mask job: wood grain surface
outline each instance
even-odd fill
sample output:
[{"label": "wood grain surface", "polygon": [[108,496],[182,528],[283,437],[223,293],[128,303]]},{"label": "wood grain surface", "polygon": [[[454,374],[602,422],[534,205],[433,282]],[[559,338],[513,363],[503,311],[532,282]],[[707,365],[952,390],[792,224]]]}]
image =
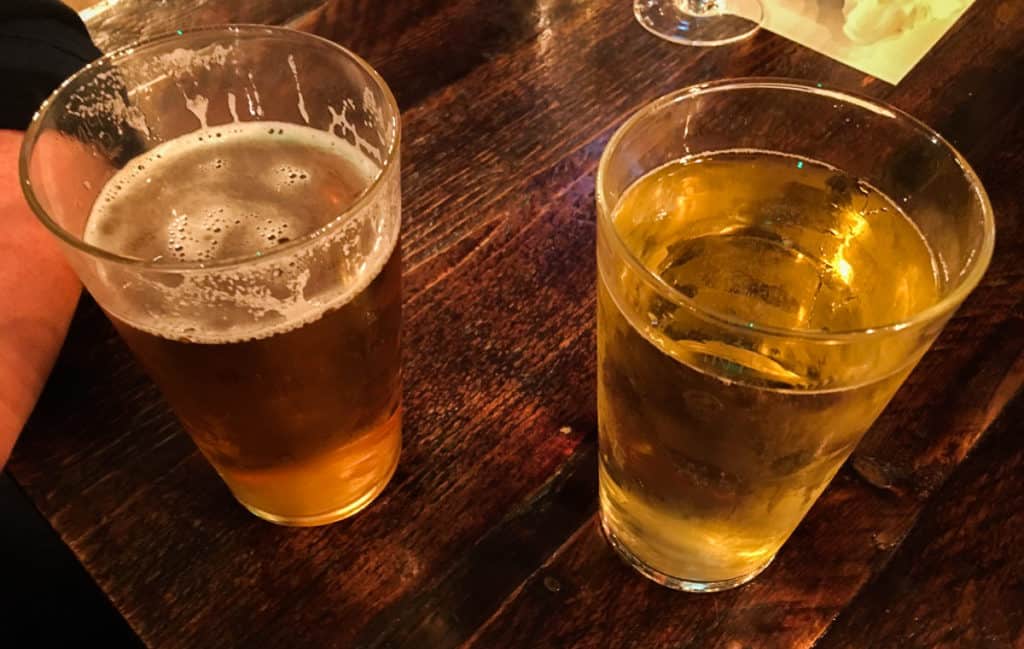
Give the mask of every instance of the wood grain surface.
[{"label": "wood grain surface", "polygon": [[[272,16],[347,45],[367,58],[388,80],[403,110],[403,251],[405,262],[405,448],[395,480],[369,510],[324,529],[290,530],[259,521],[239,507],[194,447],[93,303],[85,297],[51,382],[9,465],[9,471],[145,644],[154,647],[411,647],[759,648],[1024,647],[1024,481],[1024,396],[1024,272],[1020,169],[1024,166],[1024,4],[1016,0],[980,0],[897,88],[766,32],[734,46],[705,49],[672,45],[650,36],[635,23],[627,0],[408,0],[402,3],[335,0]],[[767,572],[744,588],[704,597],[673,592],[645,581],[618,560],[597,527],[594,302],[594,169],[608,137],[627,115],[659,95],[701,81],[750,75],[797,77],[887,100],[936,128],[965,154],[989,190],[998,223],[997,249],[990,270]]]}]

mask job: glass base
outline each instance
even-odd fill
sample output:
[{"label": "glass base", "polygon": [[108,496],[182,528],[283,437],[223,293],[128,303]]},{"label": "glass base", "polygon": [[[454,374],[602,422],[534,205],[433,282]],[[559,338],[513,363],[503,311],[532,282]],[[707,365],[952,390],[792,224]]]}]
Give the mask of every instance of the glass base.
[{"label": "glass base", "polygon": [[274,514],[248,504],[236,496],[236,500],[254,515],[269,522],[284,526],[299,527],[310,527],[326,525],[351,517],[358,513],[370,505],[389,483],[397,467],[397,460],[387,475],[377,486],[356,500],[342,507],[319,514],[308,516],[291,516]]},{"label": "glass base", "polygon": [[738,587],[747,583],[755,578],[769,566],[774,558],[774,555],[759,567],[747,574],[729,579],[717,581],[693,581],[666,574],[652,567],[635,556],[616,536],[609,527],[603,515],[600,517],[602,529],[609,543],[626,563],[644,576],[658,584],[679,591],[694,593],[709,593],[722,591]]},{"label": "glass base", "polygon": [[[634,0],[634,14],[641,25],[650,32],[672,42],[697,46],[716,46],[732,43],[749,37],[759,29],[763,19],[763,9],[759,0],[658,0]],[[702,4],[711,8],[700,9]]]}]

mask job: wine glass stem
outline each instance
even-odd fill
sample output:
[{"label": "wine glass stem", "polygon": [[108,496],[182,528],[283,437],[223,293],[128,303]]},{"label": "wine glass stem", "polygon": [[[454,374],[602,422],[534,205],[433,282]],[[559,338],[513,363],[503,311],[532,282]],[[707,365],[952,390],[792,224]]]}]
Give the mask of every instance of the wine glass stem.
[{"label": "wine glass stem", "polygon": [[692,15],[711,15],[719,12],[722,8],[720,0],[682,0],[683,4]]}]

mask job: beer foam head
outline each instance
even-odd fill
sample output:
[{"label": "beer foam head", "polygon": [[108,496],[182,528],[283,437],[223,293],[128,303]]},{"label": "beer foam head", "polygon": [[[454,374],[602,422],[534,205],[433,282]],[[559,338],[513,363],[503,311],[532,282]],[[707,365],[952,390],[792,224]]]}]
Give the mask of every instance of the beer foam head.
[{"label": "beer foam head", "polygon": [[182,213],[174,216],[168,223],[165,238],[169,256],[180,262],[205,262],[227,257],[220,250],[227,241],[230,248],[240,250],[258,250],[289,241],[291,231],[298,231],[301,226],[285,216],[275,214],[266,219],[258,208],[247,212],[235,210],[229,212],[224,208],[217,208],[196,214]]},{"label": "beer foam head", "polygon": [[[201,130],[170,141],[133,160],[107,182],[94,206],[83,237],[89,243],[117,254],[147,261],[156,281],[146,282],[144,273],[136,282],[146,284],[151,294],[144,300],[122,300],[116,316],[139,328],[167,337],[222,342],[268,336],[318,318],[325,310],[343,304],[372,281],[395,248],[398,230],[397,184],[393,206],[364,206],[352,213],[348,209],[381,172],[381,168],[346,140],[307,127],[269,122],[251,122]],[[306,236],[301,245],[284,245]],[[225,265],[226,261],[243,259],[244,263]],[[207,311],[198,320],[192,314]]]}]

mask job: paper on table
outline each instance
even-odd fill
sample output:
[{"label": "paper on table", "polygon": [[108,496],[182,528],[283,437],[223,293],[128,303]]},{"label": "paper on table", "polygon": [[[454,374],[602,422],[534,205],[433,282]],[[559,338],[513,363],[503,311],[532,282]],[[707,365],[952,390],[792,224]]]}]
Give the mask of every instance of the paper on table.
[{"label": "paper on table", "polygon": [[[974,0],[763,0],[765,14],[765,28],[873,76],[893,84],[898,83],[972,4]],[[844,1],[847,6],[844,17]]]}]

